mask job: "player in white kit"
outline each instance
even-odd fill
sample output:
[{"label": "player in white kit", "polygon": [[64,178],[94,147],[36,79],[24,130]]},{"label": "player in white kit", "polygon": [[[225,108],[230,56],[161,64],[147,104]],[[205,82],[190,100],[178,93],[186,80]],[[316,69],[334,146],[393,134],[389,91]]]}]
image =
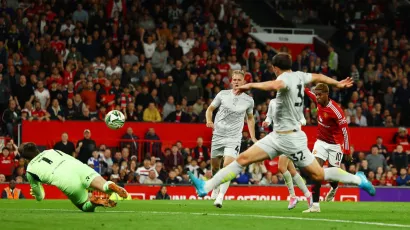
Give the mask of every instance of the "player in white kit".
[{"label": "player in white kit", "polygon": [[[242,134],[242,130],[244,125],[245,117],[247,117],[247,122],[250,135],[255,144],[256,140],[255,135],[255,123],[253,114],[254,102],[253,98],[244,93],[235,96],[234,90],[245,84],[244,76],[244,72],[240,71],[233,71],[231,83],[232,85],[232,90],[223,90],[218,93],[206,112],[206,127],[213,128],[213,132],[211,148],[211,163],[214,176],[220,168],[222,157],[224,160],[224,166],[225,166],[231,163],[238,157],[240,150]],[[221,209],[223,200],[231,181],[227,181],[213,190],[211,198],[215,200],[214,205]],[[212,121],[213,110],[219,108],[215,118],[215,122]]]},{"label": "player in white kit", "polygon": [[[312,196],[307,187],[303,179],[297,171],[292,161],[285,155],[281,155],[279,158],[278,167],[279,170],[282,174],[289,191],[290,196],[288,208],[289,210],[295,208],[299,200],[298,199],[295,194],[294,186],[293,181],[295,182],[297,186],[301,189],[305,196],[307,200],[309,208],[313,202]],[[273,123],[274,118],[276,103],[276,99],[272,99],[269,104],[267,115],[265,120],[262,124],[262,127],[267,127]],[[304,117],[300,121],[300,125],[306,125],[306,121]]]},{"label": "player in white kit", "polygon": [[359,172],[354,175],[335,167],[323,169],[310,151],[307,146],[307,136],[300,128],[300,121],[303,116],[304,85],[312,82],[316,83],[319,82],[335,86],[338,88],[345,88],[353,86],[352,78],[348,78],[342,81],[338,81],[320,74],[315,74],[291,71],[292,61],[291,56],[286,53],[278,53],[272,60],[277,80],[255,83],[249,83],[238,88],[237,93],[247,91],[253,88],[268,91],[274,90],[278,91],[276,101],[274,120],[274,131],[269,134],[241,154],[237,159],[227,166],[219,171],[214,177],[206,182],[197,178],[191,173],[189,173],[190,178],[197,190],[198,196],[202,197],[219,185],[235,178],[244,168],[252,163],[274,158],[280,155],[285,155],[289,158],[300,168],[315,181],[321,181],[325,180],[334,181],[339,181],[345,184],[352,184],[357,185],[374,197],[376,191],[372,184],[369,182],[363,172]]}]

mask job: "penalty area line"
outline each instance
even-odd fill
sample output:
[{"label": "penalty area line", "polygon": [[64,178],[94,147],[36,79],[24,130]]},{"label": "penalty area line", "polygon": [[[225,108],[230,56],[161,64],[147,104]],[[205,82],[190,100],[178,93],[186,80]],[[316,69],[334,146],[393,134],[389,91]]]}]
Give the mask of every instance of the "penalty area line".
[{"label": "penalty area line", "polygon": [[[251,214],[215,213],[208,213],[204,212],[200,213],[196,212],[174,212],[152,211],[144,211],[122,210],[105,210],[103,211],[97,211],[97,213],[124,213],[147,214],[170,215],[189,215],[206,216],[229,217],[239,217],[267,219],[276,219],[295,220],[308,221],[327,222],[342,223],[353,224],[368,225],[389,227],[406,228],[410,228],[410,225],[396,224],[391,223],[373,222],[362,221],[346,220],[331,219],[317,218],[301,217],[283,216],[275,216],[263,215]],[[5,210],[17,210],[21,212],[28,211],[48,211],[71,212],[75,213],[82,212],[78,210],[62,209],[0,209],[0,211]]]}]

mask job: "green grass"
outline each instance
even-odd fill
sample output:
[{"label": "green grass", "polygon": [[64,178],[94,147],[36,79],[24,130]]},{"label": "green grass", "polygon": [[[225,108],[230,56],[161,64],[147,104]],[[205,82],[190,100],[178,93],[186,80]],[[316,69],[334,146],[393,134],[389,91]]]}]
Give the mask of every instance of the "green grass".
[{"label": "green grass", "polygon": [[312,229],[322,230],[327,229],[337,230],[346,229],[410,229],[410,203],[353,203],[347,202],[321,203],[321,213],[301,213],[307,207],[306,202],[300,202],[294,210],[287,210],[287,202],[267,201],[225,201],[223,209],[218,209],[212,206],[212,201],[207,200],[203,201],[120,201],[116,208],[108,209],[100,208],[94,213],[84,213],[78,210],[67,200],[47,200],[40,202],[32,200],[0,200],[0,230],[36,229],[47,230],[66,229],[70,230],[95,229],[104,229],[121,230],[125,229],[162,230],[174,229],[185,230],[204,229],[208,230],[221,229],[227,230],[250,229],[254,230],[269,229],[288,230],[301,229],[305,230]]}]

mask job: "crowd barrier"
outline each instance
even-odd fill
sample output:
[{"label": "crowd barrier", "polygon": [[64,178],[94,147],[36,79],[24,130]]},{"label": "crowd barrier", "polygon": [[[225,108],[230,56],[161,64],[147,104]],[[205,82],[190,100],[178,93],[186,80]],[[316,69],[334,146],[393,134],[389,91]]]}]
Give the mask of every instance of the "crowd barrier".
[{"label": "crowd barrier", "polygon": [[[365,192],[355,187],[340,187],[335,198],[335,201],[349,202],[369,201],[392,202],[410,202],[410,187],[376,187],[376,197],[371,197]],[[250,200],[273,201],[284,201],[289,199],[288,190],[286,186],[231,186],[228,191],[225,197],[226,200]],[[151,200],[155,199],[157,193],[160,189],[160,186],[149,186],[128,184],[124,186],[134,200]],[[203,198],[198,198],[194,187],[190,186],[167,186],[167,190],[171,200],[197,200],[201,199],[209,200],[210,196],[206,196]],[[56,187],[48,185],[44,185],[45,193],[46,194],[45,199],[67,199],[67,197],[59,190]],[[30,188],[29,184],[18,184],[17,188],[21,189],[24,196],[28,199],[33,199],[29,192]],[[323,200],[329,190],[329,187],[321,187],[320,199]],[[296,189],[296,194],[301,200],[305,199],[299,189]],[[9,184],[0,184],[0,191],[2,191]]]},{"label": "crowd barrier", "polygon": [[[156,133],[162,142],[170,143],[174,143],[178,140],[182,141],[184,146],[191,147],[195,146],[196,141],[199,136],[203,137],[204,141],[209,142],[211,140],[212,130],[206,127],[205,124],[188,124],[166,123],[136,122],[127,122],[124,127],[118,130],[112,130],[107,127],[104,122],[89,122],[71,121],[61,122],[57,121],[43,122],[35,122],[23,121],[22,128],[22,142],[32,141],[40,145],[51,147],[56,142],[60,141],[62,132],[67,132],[70,140],[76,142],[83,138],[83,131],[87,129],[91,130],[91,137],[96,141],[97,145],[104,144],[111,146],[118,146],[121,138],[125,134],[128,127],[133,128],[134,133],[142,140],[149,128],[154,128]],[[377,137],[380,136],[384,138],[384,143],[390,152],[397,146],[391,143],[391,141],[398,128],[368,128],[350,127],[350,135],[351,145],[353,145],[357,151],[369,151],[371,146],[375,143]],[[302,128],[306,133],[308,137],[308,142],[309,148],[312,148],[316,138],[317,130],[317,126],[306,126]]]}]

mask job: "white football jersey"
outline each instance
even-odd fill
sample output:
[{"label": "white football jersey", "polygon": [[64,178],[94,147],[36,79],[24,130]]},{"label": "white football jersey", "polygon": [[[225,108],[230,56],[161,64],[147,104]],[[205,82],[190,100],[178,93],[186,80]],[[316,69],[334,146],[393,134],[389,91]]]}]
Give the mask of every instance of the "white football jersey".
[{"label": "white football jersey", "polygon": [[280,131],[299,130],[301,124],[301,120],[304,120],[303,108],[304,102],[304,89],[305,85],[312,81],[312,74],[298,71],[296,72],[285,72],[280,75],[276,80],[283,80],[285,87],[278,91],[276,99],[276,103],[274,112],[273,116],[274,130]]},{"label": "white football jersey", "polygon": [[252,97],[244,93],[239,95],[235,95],[232,90],[221,90],[217,95],[211,104],[214,108],[219,108],[215,118],[213,135],[224,137],[228,137],[235,138],[235,137],[242,138],[242,131],[244,124],[245,115],[249,115],[253,114],[254,101]]}]

